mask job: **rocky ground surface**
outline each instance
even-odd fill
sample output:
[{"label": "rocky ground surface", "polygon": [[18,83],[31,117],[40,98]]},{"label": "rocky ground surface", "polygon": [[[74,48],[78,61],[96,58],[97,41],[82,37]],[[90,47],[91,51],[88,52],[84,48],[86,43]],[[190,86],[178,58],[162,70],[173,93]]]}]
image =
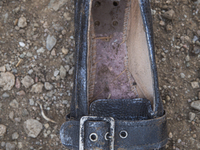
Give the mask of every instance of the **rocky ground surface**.
[{"label": "rocky ground surface", "polygon": [[[42,149],[47,150],[59,149],[57,150],[65,149],[62,145],[59,138],[59,130],[61,125],[65,120],[65,116],[69,111],[73,82],[74,58],[74,25],[73,21],[74,7],[74,0],[0,0],[0,86],[0,149],[12,150],[19,149],[27,150]],[[169,141],[166,147],[170,150],[191,150],[200,149],[200,44],[200,1],[184,0],[152,0],[152,12],[154,21],[154,25],[157,65],[160,85],[160,91],[167,114],[169,129]]]}]

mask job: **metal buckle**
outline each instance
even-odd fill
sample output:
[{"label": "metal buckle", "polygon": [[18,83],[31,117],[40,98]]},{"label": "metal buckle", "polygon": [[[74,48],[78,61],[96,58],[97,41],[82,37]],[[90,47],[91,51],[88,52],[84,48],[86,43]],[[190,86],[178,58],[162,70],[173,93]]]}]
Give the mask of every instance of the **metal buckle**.
[{"label": "metal buckle", "polygon": [[115,124],[115,120],[111,117],[105,117],[89,116],[83,116],[80,120],[80,130],[79,134],[80,132],[79,141],[79,150],[84,150],[84,125],[86,121],[104,121],[110,123],[110,134],[109,138],[110,142],[110,150],[114,150],[114,140]]}]

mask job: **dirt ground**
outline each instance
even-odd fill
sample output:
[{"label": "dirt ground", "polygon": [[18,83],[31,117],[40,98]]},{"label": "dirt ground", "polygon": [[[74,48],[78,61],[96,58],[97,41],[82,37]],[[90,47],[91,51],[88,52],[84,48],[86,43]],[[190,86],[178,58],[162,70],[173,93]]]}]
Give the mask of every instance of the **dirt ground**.
[{"label": "dirt ground", "polygon": [[[73,85],[74,55],[74,25],[73,20],[74,10],[74,0],[0,0],[0,83],[0,150],[12,150],[16,149],[31,150],[38,149],[49,150],[58,149],[56,150],[66,149],[62,145],[59,138],[59,131],[60,127],[65,120],[65,115],[69,113],[70,102]],[[169,141],[166,147],[169,150],[193,150],[200,149],[200,107],[199,103],[200,95],[200,90],[199,86],[200,82],[200,25],[200,1],[184,0],[153,0],[151,1],[154,24],[156,55],[161,96],[166,110],[169,130]],[[48,118],[41,114],[41,107]]]}]

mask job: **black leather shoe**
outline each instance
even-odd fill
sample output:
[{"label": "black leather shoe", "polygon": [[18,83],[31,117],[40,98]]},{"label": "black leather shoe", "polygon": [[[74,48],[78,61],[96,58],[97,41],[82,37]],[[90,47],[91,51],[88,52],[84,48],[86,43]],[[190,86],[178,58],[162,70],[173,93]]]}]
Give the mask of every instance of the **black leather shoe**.
[{"label": "black leather shoe", "polygon": [[61,141],[67,148],[75,150],[115,150],[141,150],[160,149],[164,147],[167,142],[167,128],[165,112],[159,94],[157,74],[155,61],[152,22],[150,5],[148,0],[75,0],[75,19],[76,59],[74,88],[70,114],[67,116],[67,120],[62,126],[60,132]]}]

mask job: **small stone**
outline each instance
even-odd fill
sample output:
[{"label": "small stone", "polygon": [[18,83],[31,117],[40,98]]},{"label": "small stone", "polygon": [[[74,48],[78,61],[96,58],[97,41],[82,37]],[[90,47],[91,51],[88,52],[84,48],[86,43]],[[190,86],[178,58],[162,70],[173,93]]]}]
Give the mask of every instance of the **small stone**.
[{"label": "small stone", "polygon": [[17,132],[14,132],[12,135],[12,139],[14,140],[18,139],[19,135]]},{"label": "small stone", "polygon": [[5,142],[1,142],[1,147],[3,147],[7,144]]},{"label": "small stone", "polygon": [[25,28],[27,25],[26,18],[24,17],[20,17],[18,21],[18,27],[23,28]]},{"label": "small stone", "polygon": [[7,90],[11,90],[15,83],[15,76],[13,74],[9,72],[4,72],[6,73],[3,72],[1,73],[0,74],[0,87],[3,87],[3,90],[6,91]]},{"label": "small stone", "polygon": [[198,36],[200,36],[200,30],[198,30],[197,33]]},{"label": "small stone", "polygon": [[36,93],[42,93],[42,90],[44,85],[40,82],[38,82],[38,83],[33,85],[31,91],[29,92]]},{"label": "small stone", "polygon": [[18,108],[19,104],[15,99],[11,101],[9,105],[13,108]]},{"label": "small stone", "polygon": [[56,52],[54,48],[51,52],[52,57],[53,56],[56,56]]},{"label": "small stone", "polygon": [[33,73],[33,69],[31,69],[28,71],[28,75],[29,73],[30,75]]},{"label": "small stone", "polygon": [[200,53],[200,46],[194,46],[193,49],[192,53],[196,54],[196,55]]},{"label": "small stone", "polygon": [[45,126],[44,127],[47,129],[49,128],[49,124],[47,123],[43,125]]},{"label": "small stone", "polygon": [[172,31],[172,25],[168,24],[166,27],[167,32],[168,31]]},{"label": "small stone", "polygon": [[18,90],[20,87],[20,81],[18,77],[17,76],[15,86]]},{"label": "small stone", "polygon": [[42,47],[36,51],[38,52],[36,53],[44,53],[45,51],[46,50]]},{"label": "small stone", "polygon": [[20,96],[24,96],[26,93],[22,90],[16,93],[16,94]]},{"label": "small stone", "polygon": [[55,37],[54,36],[48,35],[46,42],[46,48],[50,51],[55,45],[57,41]]},{"label": "small stone", "polygon": [[2,135],[3,137],[6,132],[6,126],[2,124],[0,124],[0,138]]},{"label": "small stone", "polygon": [[184,73],[180,73],[181,78],[185,78],[185,74]]},{"label": "small stone", "polygon": [[26,56],[28,57],[32,57],[33,56],[31,52],[27,52]]},{"label": "small stone", "polygon": [[74,67],[73,67],[69,70],[68,74],[69,72],[69,75],[72,75],[74,71]]},{"label": "small stone", "polygon": [[19,42],[19,44],[21,47],[25,47],[25,43],[21,42]]},{"label": "small stone", "polygon": [[191,112],[190,111],[189,116],[190,121],[193,121],[194,120],[196,115],[194,114],[196,113]]},{"label": "small stone", "polygon": [[0,68],[0,72],[5,72],[6,71],[6,67],[5,66],[1,66]]},{"label": "small stone", "polygon": [[162,26],[165,26],[165,22],[161,20],[159,24]]},{"label": "small stone", "polygon": [[12,110],[9,114],[9,118],[13,121],[14,116],[14,112]]},{"label": "small stone", "polygon": [[170,9],[172,10],[166,11],[163,15],[163,17],[168,18],[166,19],[172,20],[174,16],[175,13],[174,10]]},{"label": "small stone", "polygon": [[59,70],[55,70],[54,73],[55,78],[57,75],[58,77],[59,71]]},{"label": "small stone", "polygon": [[181,141],[183,140],[179,139],[178,138],[177,143],[181,143]]},{"label": "small stone", "polygon": [[27,119],[29,120],[25,121],[23,127],[24,125],[24,129],[27,134],[29,137],[36,138],[39,134],[41,131],[43,127],[43,126],[38,120],[32,119]]},{"label": "small stone", "polygon": [[191,103],[191,107],[195,109],[200,111],[200,100],[196,101],[195,101]]},{"label": "small stone", "polygon": [[34,105],[34,100],[33,99],[29,99],[29,103],[31,106]]},{"label": "small stone", "polygon": [[70,13],[69,12],[65,12],[63,15],[66,20],[69,21],[71,20]]},{"label": "small stone", "polygon": [[66,30],[62,30],[61,34],[62,32],[62,35],[65,35],[66,34]]},{"label": "small stone", "polygon": [[9,96],[9,94],[5,92],[6,93],[3,93],[2,97],[4,98],[8,98]]},{"label": "small stone", "polygon": [[46,90],[52,90],[53,89],[53,85],[48,82],[45,82],[44,86]]},{"label": "small stone", "polygon": [[193,82],[191,82],[192,89],[193,88],[196,89],[194,88],[199,88],[199,83],[195,81]]},{"label": "small stone", "polygon": [[8,143],[10,142],[6,143],[6,150],[15,150],[15,144],[13,143]]},{"label": "small stone", "polygon": [[173,135],[171,131],[169,134],[169,138],[173,138]]},{"label": "small stone", "polygon": [[34,81],[30,76],[26,75],[22,80],[21,82],[25,88],[29,88],[33,83],[34,85]]},{"label": "small stone", "polygon": [[63,46],[62,51],[62,53],[66,55],[68,54],[69,50],[64,48]]},{"label": "small stone", "polygon": [[22,142],[18,142],[18,148],[21,149],[23,148],[23,146]]},{"label": "small stone", "polygon": [[60,68],[60,75],[61,79],[64,79],[66,76],[66,72],[67,72],[65,68],[62,66]]},{"label": "small stone", "polygon": [[188,54],[185,59],[187,62],[190,61],[190,58]]}]

